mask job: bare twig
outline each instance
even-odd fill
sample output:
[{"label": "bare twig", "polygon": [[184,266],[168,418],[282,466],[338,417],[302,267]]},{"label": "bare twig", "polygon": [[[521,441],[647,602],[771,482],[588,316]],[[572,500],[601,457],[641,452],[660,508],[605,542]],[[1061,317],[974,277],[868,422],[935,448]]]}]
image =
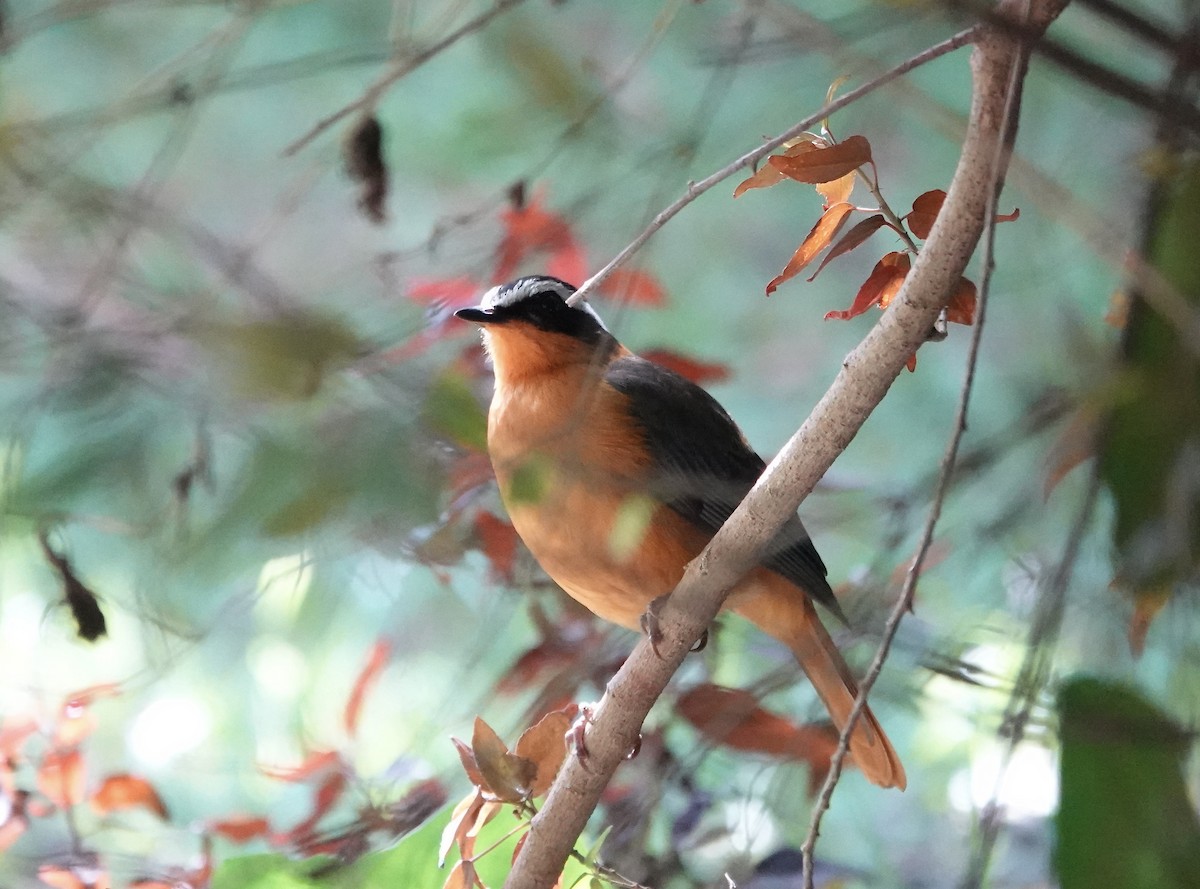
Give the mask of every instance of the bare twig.
[{"label": "bare twig", "polygon": [[882,670],[902,620],[911,609],[917,584],[934,538],[934,533],[955,473],[959,450],[966,428],[986,314],[987,303],[994,266],[995,233],[999,199],[1016,135],[1022,78],[1028,61],[1029,47],[1025,46],[1011,63],[1001,129],[988,176],[991,186],[985,209],[985,229],[980,258],[982,268],[976,314],[960,396],[950,437],[941,462],[932,500],[916,553],[906,575],[901,592],[888,618],[873,660],[861,681],[857,698],[843,727],[823,785],[813,808],[808,834],[802,845],[802,887],[813,889],[813,854],[823,818],[841,775],[849,748],[850,735]]},{"label": "bare twig", "polygon": [[503,13],[521,4],[525,0],[496,0],[495,5],[467,22],[430,46],[396,60],[359,98],[320,120],[305,133],[287,146],[281,153],[286,157],[294,155],[327,129],[345,118],[358,112],[372,109],[384,93],[398,81],[460,40],[482,29]]},{"label": "bare twig", "polygon": [[567,301],[572,305],[578,304],[614,270],[622,265],[644,245],[664,225],[701,195],[745,168],[752,166],[789,140],[808,130],[827,117],[916,68],[972,42],[977,30],[971,27],[925,50],[875,78],[831,101],[813,114],[702,180],[689,183],[683,195],[656,215],[649,225],[607,264],[585,282]]},{"label": "bare twig", "polygon": [[[1002,731],[1009,735],[999,774],[1004,774],[1017,748],[1024,740],[1039,693],[1049,680],[1051,657],[1062,623],[1067,588],[1077,561],[1080,547],[1094,511],[1101,483],[1098,471],[1094,467],[1078,512],[1053,573],[1043,586],[1031,621],[1026,654],[1018,673],[1002,723]],[[977,831],[979,842],[972,854],[960,886],[964,889],[981,889],[1001,826],[1000,807],[990,803],[982,813]]]},{"label": "bare twig", "polygon": [[[1011,66],[1025,61],[1022,44],[993,27],[980,30],[972,60],[975,71],[971,116],[959,164],[940,213],[898,296],[856,349],[847,356],[833,384],[704,551],[690,565],[660,613],[657,651],[644,639],[609,684],[597,709],[587,743],[589,754],[586,769],[575,756],[568,759],[555,782],[506,881],[506,889],[541,889],[552,885],[618,764],[637,739],[643,720],[689,650],[715,616],[725,595],[757,561],[768,543],[858,431],[912,355],[926,340],[932,324],[952,295],[982,233],[993,189],[992,165],[1006,130],[1004,115]],[[1030,26],[1041,32],[1061,11],[1067,0],[1035,0]],[[716,176],[727,176],[790,138],[786,134],[777,142],[768,143]],[[629,254],[665,222],[661,213],[656,225],[622,255]],[[1013,15],[1011,0],[1000,8]],[[812,123],[831,112],[823,108]]]}]

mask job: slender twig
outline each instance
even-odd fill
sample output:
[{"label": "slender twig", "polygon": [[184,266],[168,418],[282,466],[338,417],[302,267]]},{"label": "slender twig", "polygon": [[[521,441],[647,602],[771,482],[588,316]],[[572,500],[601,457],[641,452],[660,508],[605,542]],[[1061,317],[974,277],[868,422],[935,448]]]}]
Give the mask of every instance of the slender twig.
[{"label": "slender twig", "polygon": [[878,212],[883,216],[887,223],[905,242],[909,250],[915,255],[919,251],[916,244],[903,222],[887,202],[882,193],[878,178],[878,171],[873,162],[871,162],[871,177],[862,176],[868,189],[877,202]]},{"label": "slender twig", "polygon": [[[1001,783],[1017,747],[1024,741],[1038,694],[1049,678],[1051,647],[1058,637],[1065,608],[1066,591],[1099,494],[1100,476],[1094,467],[1078,512],[1053,573],[1039,596],[1028,637],[1026,654],[1013,687],[1002,723],[1002,729],[1008,736],[997,784]],[[1002,825],[1000,808],[994,801],[983,808],[977,830],[977,842],[959,886],[963,889],[978,889],[982,887]]]},{"label": "slender twig", "polygon": [[813,809],[809,830],[802,847],[802,884],[805,889],[813,889],[813,853],[823,817],[828,808],[848,755],[850,734],[866,706],[866,701],[885,663],[903,618],[911,609],[916,587],[934,538],[934,533],[953,479],[961,442],[965,433],[986,317],[986,310],[994,264],[994,251],[997,209],[1007,163],[1015,138],[1019,109],[1020,84],[1029,50],[1026,46],[1012,63],[1003,113],[1004,121],[991,163],[988,179],[992,184],[985,205],[985,225],[980,256],[981,274],[976,313],[961,390],[951,434],[941,462],[933,497],[917,549],[896,602],[886,622],[881,640],[866,675],[862,679],[857,697],[840,735],[825,781]]},{"label": "slender twig", "polygon": [[427,47],[412,54],[396,60],[359,98],[321,119],[306,132],[283,149],[282,155],[286,157],[294,155],[327,129],[350,115],[373,108],[383,94],[398,81],[460,40],[482,29],[503,13],[521,4],[525,0],[496,0],[495,5]]},{"label": "slender twig", "polygon": [[916,68],[972,42],[977,34],[977,28],[969,28],[915,55],[886,72],[829,102],[819,110],[700,181],[689,182],[684,194],[657,214],[647,227],[608,263],[582,285],[567,301],[572,305],[576,305],[614,270],[622,265],[669,221],[701,195],[745,168],[752,166],[789,140],[808,130],[827,117]]}]

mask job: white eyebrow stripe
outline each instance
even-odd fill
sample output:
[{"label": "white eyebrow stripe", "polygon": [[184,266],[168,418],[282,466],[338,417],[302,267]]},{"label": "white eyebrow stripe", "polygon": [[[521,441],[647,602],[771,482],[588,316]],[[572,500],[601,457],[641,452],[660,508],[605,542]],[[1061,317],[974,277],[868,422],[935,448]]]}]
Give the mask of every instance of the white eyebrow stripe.
[{"label": "white eyebrow stripe", "polygon": [[[489,309],[510,307],[529,297],[543,293],[553,293],[561,298],[564,302],[575,292],[575,288],[567,284],[548,277],[538,276],[526,276],[507,283],[495,286],[486,291],[481,300],[482,308]],[[587,312],[607,331],[606,326],[597,312],[585,301],[572,308]]]}]

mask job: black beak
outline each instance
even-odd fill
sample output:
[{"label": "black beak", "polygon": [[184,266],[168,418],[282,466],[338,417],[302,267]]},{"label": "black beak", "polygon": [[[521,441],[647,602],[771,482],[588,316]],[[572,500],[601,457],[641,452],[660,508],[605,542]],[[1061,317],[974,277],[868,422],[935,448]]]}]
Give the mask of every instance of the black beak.
[{"label": "black beak", "polygon": [[493,323],[499,320],[494,311],[480,306],[461,308],[455,312],[455,316],[464,320],[481,324]]}]

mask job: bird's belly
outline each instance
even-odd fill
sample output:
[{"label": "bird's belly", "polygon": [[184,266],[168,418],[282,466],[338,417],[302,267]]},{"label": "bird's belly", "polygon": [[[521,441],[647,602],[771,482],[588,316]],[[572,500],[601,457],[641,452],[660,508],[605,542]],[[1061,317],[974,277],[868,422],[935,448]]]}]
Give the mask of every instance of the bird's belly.
[{"label": "bird's belly", "polygon": [[505,500],[514,527],[544,570],[570,595],[601,618],[635,630],[650,601],[671,592],[681,578],[687,563],[703,549],[704,536],[689,526],[667,506],[644,495],[617,490],[598,490],[592,485],[561,483],[549,486],[550,493],[530,502],[514,502],[510,496]]}]

